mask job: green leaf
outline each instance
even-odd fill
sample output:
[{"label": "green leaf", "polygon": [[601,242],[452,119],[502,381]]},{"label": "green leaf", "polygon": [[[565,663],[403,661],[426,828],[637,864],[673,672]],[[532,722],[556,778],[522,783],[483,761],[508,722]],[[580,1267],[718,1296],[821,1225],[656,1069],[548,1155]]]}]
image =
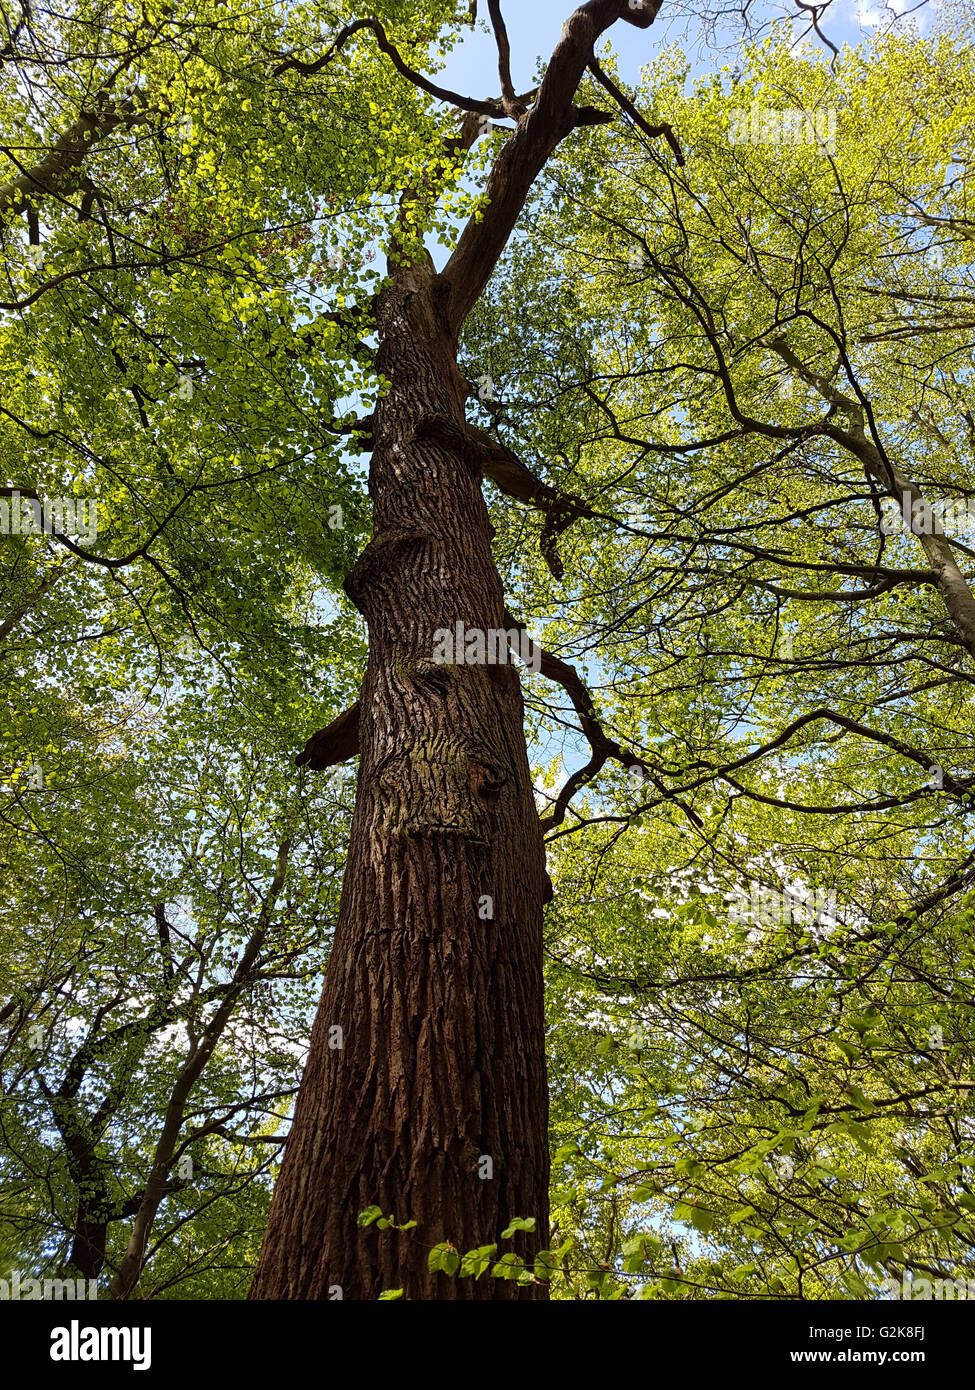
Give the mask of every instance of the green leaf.
[{"label": "green leaf", "polygon": [[497,1251],[497,1244],[481,1246],[465,1253],[460,1264],[460,1277],[470,1277],[479,1278],[488,1268]]},{"label": "green leaf", "polygon": [[536,1223],[533,1217],[527,1218],[514,1218],[508,1226],[502,1233],[502,1239],[509,1239],[517,1232],[521,1231],[528,1232],[534,1232]]},{"label": "green leaf", "polygon": [[540,1251],[536,1254],[533,1267],[535,1279],[542,1281],[549,1281],[554,1273],[558,1271],[559,1263],[552,1251]]},{"label": "green leaf", "polygon": [[428,1268],[430,1272],[441,1272],[452,1277],[457,1273],[460,1263],[460,1255],[454,1246],[448,1242],[445,1242],[433,1247],[428,1254]]},{"label": "green leaf", "polygon": [[512,1252],[508,1252],[497,1261],[491,1270],[492,1276],[508,1280],[518,1279],[524,1271],[524,1264],[520,1257]]},{"label": "green leaf", "polygon": [[553,1164],[559,1164],[580,1153],[580,1149],[577,1143],[573,1142],[562,1146],[557,1150],[553,1158]]}]

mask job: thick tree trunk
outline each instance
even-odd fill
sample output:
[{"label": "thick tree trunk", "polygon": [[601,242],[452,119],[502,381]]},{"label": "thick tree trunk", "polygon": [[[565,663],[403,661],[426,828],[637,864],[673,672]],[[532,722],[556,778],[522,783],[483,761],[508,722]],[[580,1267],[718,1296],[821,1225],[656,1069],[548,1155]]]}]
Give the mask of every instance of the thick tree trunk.
[{"label": "thick tree trunk", "polygon": [[[432,416],[461,425],[466,397],[440,283],[429,265],[400,270],[380,302],[380,369],[393,385],[377,407],[370,489],[374,504],[375,534],[346,585],[369,625],[370,655],[359,703],[360,777],[339,920],[305,1072],[251,1297],[266,1299],[375,1299],[386,1288],[402,1288],[407,1299],[544,1299],[547,1288],[492,1280],[453,1279],[426,1270],[429,1247],[448,1239],[461,1251],[496,1242],[512,1217],[535,1217],[536,1235],[500,1247],[524,1253],[547,1246],[548,1165],[541,928],[547,878],[526,750],[519,677],[511,665],[438,665],[432,660],[435,629],[504,629],[504,593],[490,551],[491,530],[479,482],[469,463],[424,428]],[[358,1214],[369,1205],[418,1226],[407,1233],[359,1227]]]}]

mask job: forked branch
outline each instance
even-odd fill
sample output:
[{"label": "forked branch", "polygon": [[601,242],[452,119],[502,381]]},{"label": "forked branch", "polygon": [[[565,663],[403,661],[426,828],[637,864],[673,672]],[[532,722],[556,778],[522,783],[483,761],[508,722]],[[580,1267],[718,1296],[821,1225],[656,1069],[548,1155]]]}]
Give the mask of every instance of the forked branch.
[{"label": "forked branch", "polygon": [[[592,755],[588,763],[570,776],[562,788],[550,815],[542,819],[542,828],[548,830],[557,827],[564,819],[573,796],[583,786],[592,781],[609,761],[615,761],[628,770],[639,769],[641,776],[651,783],[664,799],[673,799],[694,825],[701,827],[703,822],[691,808],[669,792],[646,763],[634,753],[625,751],[618,742],[606,734],[595,711],[590,693],[576,670],[542,647],[540,670],[542,675],[561,686],[568,696],[579,718],[581,730],[589,743]],[[505,609],[506,629],[526,633],[526,626]]]}]

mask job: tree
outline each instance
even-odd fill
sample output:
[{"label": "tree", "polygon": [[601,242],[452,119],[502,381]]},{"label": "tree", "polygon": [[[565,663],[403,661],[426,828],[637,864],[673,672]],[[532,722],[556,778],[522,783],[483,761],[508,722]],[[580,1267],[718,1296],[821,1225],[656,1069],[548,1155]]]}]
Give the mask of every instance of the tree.
[{"label": "tree", "polygon": [[[266,1176],[277,1158],[322,955],[334,926],[342,845],[341,791],[294,786],[286,767],[291,728],[265,730],[263,742],[251,739],[252,712],[231,706],[215,719],[206,690],[189,664],[164,710],[139,709],[102,732],[81,727],[34,729],[45,785],[18,789],[6,800],[0,843],[6,874],[3,1041],[0,1051],[0,1222],[19,1250],[6,1267],[87,1279],[111,1297],[242,1296],[257,1251],[268,1203]],[[235,748],[235,767],[226,766],[226,748]]]},{"label": "tree", "polygon": [[[545,82],[526,100],[511,89],[501,11],[491,8],[501,53],[502,99],[457,100],[414,72],[395,48],[402,6],[374,16],[346,25],[324,57],[306,61],[308,16],[297,10],[283,21],[288,54],[268,63],[281,27],[270,8],[238,31],[215,6],[186,23],[167,5],[132,15],[85,8],[39,35],[29,10],[11,33],[9,61],[27,74],[8,88],[8,102],[29,146],[41,121],[61,128],[30,167],[9,147],[16,172],[0,190],[0,207],[15,239],[20,226],[29,242],[10,312],[43,307],[21,330],[30,338],[54,305],[94,340],[95,354],[61,352],[6,416],[12,432],[52,442],[51,476],[66,451],[114,479],[113,530],[152,521],[149,538],[110,557],[76,541],[65,523],[49,528],[55,542],[89,566],[150,569],[198,632],[194,610],[209,590],[219,626],[235,608],[230,557],[193,553],[192,516],[209,496],[239,496],[239,453],[226,447],[248,413],[243,400],[226,413],[215,389],[241,395],[243,355],[301,360],[297,375],[324,368],[326,402],[357,382],[324,366],[323,333],[352,334],[351,360],[369,356],[368,333],[375,330],[384,389],[368,427],[375,536],[344,586],[371,626],[371,655],[357,716],[344,718],[337,748],[361,752],[359,800],[332,963],[257,1288],[272,1295],[321,1296],[338,1282],[351,1297],[377,1293],[390,1262],[389,1241],[378,1257],[360,1240],[349,1191],[414,1207],[419,1224],[481,1245],[525,1209],[545,1231],[547,1174],[540,926],[546,882],[515,677],[508,664],[430,670],[434,631],[462,622],[480,634],[508,628],[478,483],[484,446],[463,425],[466,385],[456,368],[457,338],[517,220],[531,183],[561,139],[607,114],[572,104],[597,38],[619,19],[646,29],[656,7],[598,0],[573,15]],[[271,288],[282,237],[264,226],[268,196],[299,231],[314,214],[313,187],[335,200],[344,178],[367,205],[378,189],[409,189],[387,229],[391,273],[367,315],[337,297],[337,310],[297,328],[295,301]],[[327,68],[366,32],[414,89],[417,131],[397,127],[406,185],[397,178],[395,140],[377,164],[357,140],[353,158],[304,159],[315,122],[306,77]],[[443,275],[437,275],[421,241],[440,193],[490,117],[519,121]],[[78,441],[75,416],[96,404],[98,375],[108,372],[112,389],[126,391],[152,457],[127,470],[97,438]],[[317,1179],[304,1172],[300,1154],[307,1143],[328,1153],[330,1208],[306,1212],[301,1229],[315,1229],[316,1266],[295,1279],[293,1231],[278,1239],[279,1222],[298,1213],[288,1188],[295,1179],[316,1205]],[[431,95],[466,111],[462,132],[443,141],[439,169],[426,166]],[[298,134],[268,145],[264,121],[285,108],[297,84]],[[408,15],[411,47],[432,39],[453,6]],[[45,89],[31,48],[40,37],[66,73],[66,83]],[[202,373],[209,402],[188,419],[145,384],[150,376],[186,403],[197,394]],[[283,427],[271,403],[249,426],[248,453]],[[366,96],[352,57],[335,86],[358,112]],[[189,152],[184,175],[173,180],[169,149],[175,124]],[[121,134],[126,158],[110,192],[105,146]],[[338,1100],[314,1096],[323,1064],[337,1072]],[[34,423],[55,394],[65,423],[49,431]],[[406,1282],[412,1293],[435,1287],[422,1261]],[[31,573],[23,583],[25,613],[45,591]],[[157,475],[158,502],[131,483],[147,471]],[[398,1115],[394,1126],[369,1118],[390,1096]],[[52,490],[10,485],[11,506]],[[391,1028],[379,1004],[389,993],[402,998]],[[400,954],[361,952],[392,933]],[[100,262],[88,240],[95,208],[100,216]],[[280,97],[266,80],[298,73]],[[103,314],[102,276],[110,277],[115,297]],[[162,546],[176,559],[176,576],[158,557]],[[248,279],[260,283],[257,299],[239,291]],[[327,1045],[336,1026],[347,1040],[341,1049]],[[479,979],[460,980],[475,960]],[[379,88],[386,65],[365,86]],[[303,237],[283,243],[301,254]]]},{"label": "tree", "polygon": [[[568,18],[538,88],[516,94],[497,3],[487,6],[496,41],[501,97],[467,98],[435,80],[444,50],[474,15],[450,3],[257,10],[78,8],[76,28],[24,13],[4,98],[18,142],[0,199],[14,269],[3,352],[32,367],[3,406],[8,492],[39,503],[78,466],[73,495],[96,484],[108,527],[99,545],[55,526],[3,551],[13,601],[0,636],[23,669],[8,673],[10,842],[71,844],[66,826],[38,826],[32,779],[65,732],[94,721],[106,728],[128,693],[150,691],[190,637],[202,663],[199,693],[182,708],[195,734],[188,759],[226,741],[229,769],[218,806],[269,775],[250,771],[254,725],[268,723],[277,752],[318,712],[331,721],[304,751],[312,773],[359,756],[343,893],[317,1020],[251,1296],[260,1298],[545,1298],[557,1265],[568,1296],[866,1296],[911,1250],[942,1271],[965,1259],[970,856],[957,852],[973,776],[965,762],[971,595],[958,546],[923,521],[935,503],[965,502],[968,370],[961,364],[968,300],[963,165],[971,137],[969,60],[947,36],[859,52],[831,64],[772,44],[688,97],[679,55],[667,55],[637,94],[596,46],[616,30],[632,37],[656,18],[656,1],[590,0]],[[114,1226],[136,1218],[126,1240],[104,1241],[117,1295],[193,1274],[182,1225],[228,1235],[177,1187],[173,1163],[188,1143],[223,1164],[223,1146],[278,1137],[274,1116],[229,1129],[234,1098],[215,1024],[237,969],[275,971],[263,910],[243,913],[236,956],[191,993],[165,1003],[169,906],[192,877],[197,895],[179,906],[201,963],[219,938],[230,880],[219,854],[200,885],[179,820],[218,816],[205,778],[198,793],[175,788],[162,857],[170,870],[140,897],[138,877],[116,871],[111,889],[152,925],[152,1020],[178,1006],[193,1035],[176,1037]],[[323,813],[304,785],[276,790],[242,825],[235,852],[272,910],[284,847],[305,817]],[[543,952],[549,955],[556,1227],[550,1232]],[[833,109],[858,138],[831,149],[827,124],[784,144],[782,107],[800,117]],[[36,1210],[30,1182],[11,1183],[8,1218],[25,1231]],[[23,958],[41,1007],[55,980],[35,941]],[[546,735],[582,733],[549,768],[532,767]],[[210,1135],[189,1114],[205,1085],[221,1118]],[[907,497],[919,525],[891,541],[884,523]],[[776,118],[743,141],[729,134],[756,105]],[[372,540],[351,564],[369,525],[357,452],[369,453]],[[131,1073],[104,1072],[96,1117]],[[957,408],[947,426],[924,413],[940,396]],[[211,703],[243,695],[239,728]],[[339,663],[320,699],[307,698],[326,661]],[[89,1052],[112,1040],[96,1010]],[[79,652],[62,637],[91,615]],[[534,801],[541,780],[552,794],[541,823]],[[320,909],[306,873],[298,907]],[[239,1267],[247,1223],[228,1234]]]},{"label": "tree", "polygon": [[[338,928],[252,1297],[322,1298],[337,1285],[347,1298],[377,1297],[384,1287],[401,1287],[411,1297],[544,1297],[545,1284],[448,1282],[422,1260],[422,1246],[449,1240],[465,1250],[497,1243],[512,1217],[530,1217],[542,1247],[548,1243],[548,1169],[541,933],[547,874],[526,749],[520,688],[513,666],[483,661],[437,666],[432,653],[437,632],[488,634],[510,630],[479,478],[493,468],[516,467],[466,424],[465,404],[471,389],[457,368],[458,338],[511,235],[535,179],[559,143],[580,126],[606,120],[606,112],[574,103],[598,40],[618,20],[647,29],[658,5],[592,0],[567,19],[559,46],[531,103],[513,92],[499,5],[490,5],[500,56],[501,100],[478,103],[449,98],[468,110],[460,146],[474,142],[484,116],[517,120],[487,179],[484,207],[468,222],[442,272],[410,230],[436,176],[424,175],[403,202],[401,228],[376,306],[377,366],[387,384],[375,410],[370,477],[375,533],[345,585],[370,628],[369,661],[356,712],[314,741],[315,766],[348,754],[347,721],[355,721],[360,781]],[[418,1222],[416,1241],[389,1227],[378,1239],[363,1238],[357,1215],[372,1203]],[[365,21],[342,30],[335,51],[367,27],[391,50],[380,25]],[[312,64],[297,62],[305,72],[328,66],[333,50]],[[330,1031],[342,1029],[344,1048],[329,1047]]]},{"label": "tree", "polygon": [[[33,1263],[114,1284],[114,1295],[241,1289],[267,1209],[263,1176],[273,1165],[309,1006],[305,993],[334,926],[331,862],[341,855],[341,794],[286,774],[295,729],[344,699],[359,656],[356,635],[333,641],[334,623],[317,609],[312,574],[347,571],[362,523],[327,417],[311,419],[309,401],[329,402],[357,378],[323,357],[319,332],[342,334],[335,321],[301,325],[289,277],[296,262],[316,280],[306,223],[315,199],[269,157],[255,163],[266,113],[242,131],[240,112],[221,99],[218,71],[271,33],[259,16],[245,38],[221,5],[187,22],[168,5],[137,10],[90,5],[61,16],[24,11],[2,54],[6,179],[0,200],[5,258],[0,569],[5,608],[0,625],[0,665],[6,709],[2,747],[3,997],[3,1217],[8,1234]],[[323,651],[330,669],[309,694]],[[325,526],[308,501],[325,497]]]}]

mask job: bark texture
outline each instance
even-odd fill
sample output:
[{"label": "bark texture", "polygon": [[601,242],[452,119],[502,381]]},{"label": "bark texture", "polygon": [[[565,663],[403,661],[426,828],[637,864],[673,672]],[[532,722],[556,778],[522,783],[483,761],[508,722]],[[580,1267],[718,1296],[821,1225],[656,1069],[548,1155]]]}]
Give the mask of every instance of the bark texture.
[{"label": "bark texture", "polygon": [[108,1223],[91,1216],[84,1203],[79,1203],[76,1214],[72,1244],[67,1262],[70,1268],[77,1271],[80,1276],[86,1280],[97,1279],[104,1268]]}]

